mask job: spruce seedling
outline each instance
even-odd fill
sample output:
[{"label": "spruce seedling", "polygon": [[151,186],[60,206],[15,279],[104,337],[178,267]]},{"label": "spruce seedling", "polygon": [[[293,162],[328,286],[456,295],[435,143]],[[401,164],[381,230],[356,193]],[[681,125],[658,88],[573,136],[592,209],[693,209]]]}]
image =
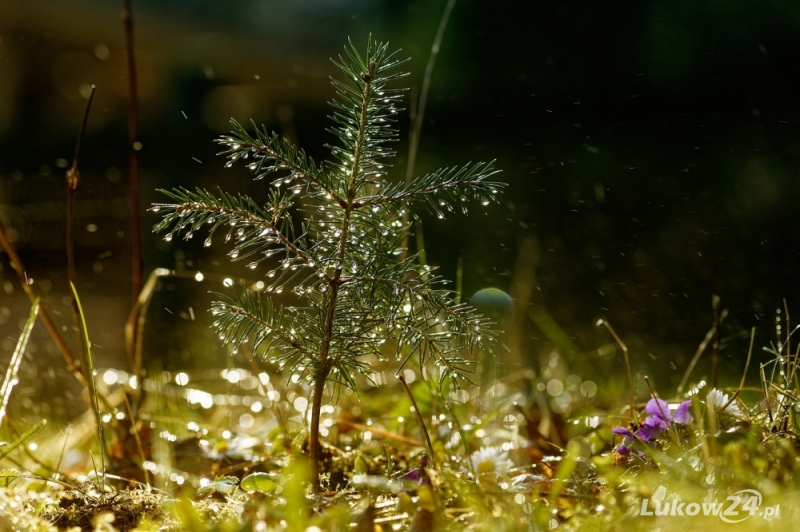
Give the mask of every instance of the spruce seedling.
[{"label": "spruce seedling", "polygon": [[[263,206],[246,196],[185,189],[163,191],[175,203],[157,204],[151,210],[164,213],[155,231],[165,231],[167,241],[181,232],[187,240],[203,228],[209,233],[204,245],[210,246],[213,233],[224,230],[233,247],[229,254],[233,260],[249,259],[249,269],[268,264],[266,294],[280,294],[289,289],[303,302],[303,306],[279,306],[274,297],[263,297],[244,288],[220,299],[211,305],[220,338],[235,350],[252,338],[252,351],[275,362],[312,385],[309,444],[314,491],[319,491],[320,415],[326,383],[356,389],[356,375],[371,375],[370,361],[392,355],[400,362],[398,373],[416,353],[421,366],[431,362],[438,370],[440,387],[448,380],[456,386],[468,378],[471,359],[463,352],[492,338],[488,321],[469,306],[457,302],[429,266],[421,266],[415,256],[403,257],[403,244],[410,228],[404,218],[419,203],[441,218],[459,206],[465,213],[469,198],[487,206],[505,184],[488,180],[496,172],[492,162],[445,168],[401,184],[387,181],[388,159],[395,155],[389,144],[397,140],[396,119],[403,89],[388,87],[389,83],[406,75],[395,70],[402,62],[382,44],[369,39],[364,57],[351,42],[344,57],[333,61],[347,80],[331,79],[338,98],[332,101],[334,126],[329,130],[339,142],[329,146],[334,160],[319,165],[285,139],[253,123],[253,135],[233,120],[234,132],[217,140],[225,149],[228,167],[241,159],[259,180],[276,173],[267,203]],[[304,218],[298,229],[293,222],[293,214]]]}]

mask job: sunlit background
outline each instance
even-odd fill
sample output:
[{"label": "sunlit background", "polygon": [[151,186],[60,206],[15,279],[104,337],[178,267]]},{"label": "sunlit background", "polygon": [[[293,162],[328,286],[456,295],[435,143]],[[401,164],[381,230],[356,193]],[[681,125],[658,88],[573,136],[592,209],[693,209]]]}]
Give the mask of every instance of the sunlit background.
[{"label": "sunlit background", "polygon": [[[458,2],[450,19],[432,79],[416,174],[471,161],[495,159],[508,186],[499,204],[441,220],[422,216],[427,260],[454,283],[461,271],[463,300],[488,287],[475,301],[508,327],[497,361],[522,360],[540,373],[545,367],[561,376],[547,393],[558,397],[566,389],[616,402],[624,395],[608,396],[606,382],[622,380],[621,354],[597,319],[608,320],[630,348],[634,372],[650,375],[665,390],[676,384],[712,322],[711,296],[717,293],[730,313],[722,328],[723,379],[739,380],[753,326],[759,347],[776,339],[776,311],[785,302],[800,321],[800,225],[795,221],[800,198],[800,89],[796,62],[800,41],[800,4],[777,1],[734,0],[726,2]],[[76,209],[78,281],[99,368],[125,368],[122,329],[131,305],[126,66],[119,2],[95,0],[4,0],[0,6],[0,213],[42,298],[72,343],[64,244],[65,178],[90,85],[98,86],[82,151]],[[327,0],[291,1],[134,0],[136,51],[139,71],[142,211],[160,198],[157,188],[202,186],[264,198],[268,187],[241,168],[225,169],[213,139],[229,130],[229,118],[262,123],[299,143],[318,161],[327,157],[331,62],[349,36],[362,48],[370,32],[410,56],[409,98],[417,95],[445,2]],[[209,291],[225,291],[221,278],[259,277],[227,259],[222,242],[203,249],[202,239],[166,241],[149,233],[158,216],[143,214],[146,274],[158,267],[200,272],[204,275],[162,281],[149,309],[145,357],[172,373],[227,367],[228,356],[208,327]],[[17,407],[68,413],[81,391],[42,328],[36,329],[23,370]],[[4,253],[0,265],[0,360],[9,358],[30,306]],[[394,179],[405,175],[409,121],[400,118],[401,138]],[[711,364],[701,360],[697,373],[707,374]],[[55,388],[64,400],[51,402]]]}]

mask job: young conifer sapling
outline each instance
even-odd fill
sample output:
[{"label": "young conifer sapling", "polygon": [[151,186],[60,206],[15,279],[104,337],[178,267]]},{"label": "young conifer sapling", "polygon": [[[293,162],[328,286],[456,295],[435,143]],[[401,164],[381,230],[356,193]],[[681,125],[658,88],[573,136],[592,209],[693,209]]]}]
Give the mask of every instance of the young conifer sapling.
[{"label": "young conifer sapling", "polygon": [[[212,308],[219,337],[236,351],[242,343],[252,341],[252,351],[271,360],[312,385],[309,437],[313,489],[319,492],[320,414],[326,385],[355,389],[357,375],[369,377],[372,371],[369,361],[394,356],[400,363],[398,371],[416,354],[421,365],[432,363],[438,370],[440,386],[448,379],[456,386],[468,377],[471,358],[463,353],[492,339],[487,320],[470,307],[456,302],[453,292],[442,288],[442,281],[412,255],[403,259],[403,244],[410,228],[404,216],[417,205],[426,207],[440,218],[458,206],[465,212],[468,199],[487,205],[505,184],[488,180],[496,171],[491,162],[441,169],[413,180],[409,185],[387,180],[388,160],[395,154],[389,145],[399,137],[394,126],[403,89],[389,87],[389,83],[405,75],[395,70],[401,63],[386,45],[369,39],[364,57],[352,45],[345,47],[346,57],[334,62],[346,79],[331,78],[338,99],[332,100],[335,144],[328,146],[334,159],[319,165],[288,141],[254,124],[252,134],[233,120],[234,132],[219,139],[230,166],[241,159],[259,180],[276,174],[268,200],[264,206],[245,196],[186,189],[163,191],[174,203],[157,204],[151,209],[164,214],[155,231],[166,231],[166,240],[181,232],[187,240],[201,230],[207,232],[206,246],[217,231],[225,231],[225,241],[234,245],[229,254],[234,261],[248,259],[249,269],[267,265],[266,298],[243,287],[213,303]],[[280,306],[271,295],[291,290],[303,305]],[[299,228],[293,224],[293,215],[303,217]]]}]

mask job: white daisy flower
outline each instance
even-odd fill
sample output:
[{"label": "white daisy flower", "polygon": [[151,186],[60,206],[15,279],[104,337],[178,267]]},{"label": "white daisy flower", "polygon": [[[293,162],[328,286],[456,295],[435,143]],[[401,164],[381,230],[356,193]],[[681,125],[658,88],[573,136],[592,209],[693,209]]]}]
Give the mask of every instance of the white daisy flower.
[{"label": "white daisy flower", "polygon": [[[742,412],[735,402],[730,402],[728,395],[715,388],[713,388],[708,394],[706,400],[706,405],[709,406],[713,405],[715,409],[718,413],[722,413],[724,407],[724,413],[736,416],[742,415]],[[725,405],[728,405],[725,409]]]},{"label": "white daisy flower", "polygon": [[514,466],[508,457],[508,452],[497,446],[494,447],[483,447],[473,453],[470,457],[470,461],[474,472],[478,475],[491,473],[502,476],[507,474],[509,469]]}]

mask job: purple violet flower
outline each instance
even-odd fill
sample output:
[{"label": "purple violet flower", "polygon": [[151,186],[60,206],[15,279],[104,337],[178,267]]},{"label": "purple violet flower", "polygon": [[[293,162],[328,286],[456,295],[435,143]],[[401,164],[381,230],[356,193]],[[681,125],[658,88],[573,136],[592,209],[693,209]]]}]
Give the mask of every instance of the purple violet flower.
[{"label": "purple violet flower", "polygon": [[423,453],[420,460],[420,466],[405,473],[398,478],[401,480],[413,482],[420,484],[431,485],[431,481],[424,469],[429,465],[429,459],[427,455]]},{"label": "purple violet flower", "polygon": [[622,443],[615,448],[616,452],[626,456],[630,454],[631,447],[637,440],[645,442],[653,441],[659,433],[667,429],[670,423],[674,423],[686,425],[694,420],[688,410],[692,401],[686,401],[682,403],[673,411],[666,402],[660,399],[655,398],[646,403],[645,412],[649,415],[635,432],[625,428],[613,428],[612,433],[625,436]]},{"label": "purple violet flower", "polygon": [[630,447],[627,446],[623,444],[620,444],[615,448],[615,452],[619,453],[621,455],[626,456],[630,455],[631,451]]},{"label": "purple violet flower", "polygon": [[688,410],[691,404],[690,400],[680,404],[674,412],[670,408],[666,402],[660,399],[652,399],[646,404],[645,412],[658,419],[664,424],[661,430],[666,429],[668,421],[680,424],[687,424],[693,421],[693,417]]}]

